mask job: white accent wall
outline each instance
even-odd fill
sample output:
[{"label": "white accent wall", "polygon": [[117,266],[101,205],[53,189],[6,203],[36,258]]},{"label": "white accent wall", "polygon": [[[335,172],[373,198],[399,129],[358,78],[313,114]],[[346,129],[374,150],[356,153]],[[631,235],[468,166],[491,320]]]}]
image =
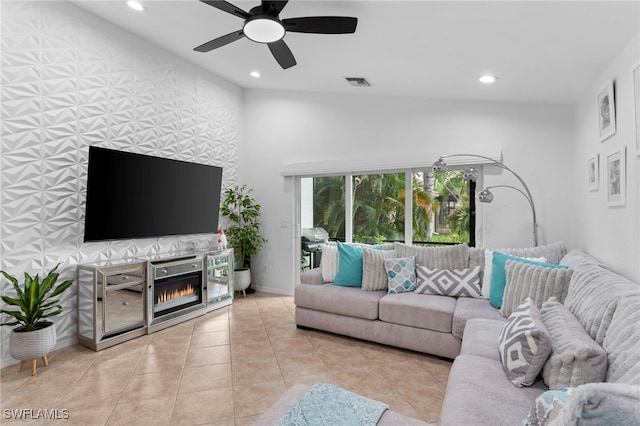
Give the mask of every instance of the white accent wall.
[{"label": "white accent wall", "polygon": [[[512,103],[438,100],[414,98],[366,96],[366,88],[355,88],[358,92],[355,96],[250,90],[245,92],[246,183],[253,187],[263,210],[264,233],[269,242],[254,259],[254,280],[256,288],[286,294],[292,294],[296,277],[295,249],[300,243],[296,228],[293,178],[284,178],[280,173],[294,163],[301,164],[295,170],[304,169],[304,163],[338,161],[345,164],[345,157],[356,169],[381,167],[381,158],[393,163],[415,164],[418,160],[430,166],[440,154],[501,150],[505,164],[522,176],[529,186],[537,206],[541,243],[563,241],[570,247],[574,246],[573,217],[566,213],[572,209],[574,195],[567,181],[568,171],[573,161],[573,108],[566,106]],[[495,188],[495,202],[481,206],[483,220],[478,223],[484,248],[533,246],[531,211],[524,197],[514,190]],[[513,176],[500,168],[486,166],[484,185],[506,184],[520,186]]]},{"label": "white accent wall", "polygon": [[[640,282],[640,152],[636,148],[635,126],[640,126],[634,119],[634,108],[640,108],[633,100],[634,90],[632,79],[632,70],[640,64],[640,36],[636,36],[617,56],[594,84],[584,95],[576,106],[575,121],[575,135],[572,151],[572,186],[576,188],[576,204],[572,210],[575,220],[574,232],[576,245],[596,257],[607,266],[635,281]],[[610,207],[607,203],[607,156],[626,147],[626,207]],[[603,141],[599,139],[598,123],[597,94],[608,81],[615,81],[616,134]],[[595,191],[587,191],[587,159],[595,155],[599,155],[600,174],[599,189]]]},{"label": "white accent wall", "polygon": [[[75,279],[76,264],[120,258],[153,256],[189,248],[206,248],[215,242],[215,234],[83,244],[84,214],[88,146],[92,145],[224,167],[224,186],[237,182],[242,103],[242,91],[238,87],[190,65],[70,4],[59,2],[1,2],[2,34],[2,141],[0,148],[0,268],[22,280],[22,273],[41,274],[61,262],[61,279]],[[77,342],[76,283],[71,289],[62,295],[63,314],[54,318],[58,332],[58,348]],[[9,354],[10,327],[1,327],[2,366],[15,362]],[[12,293],[11,285],[3,278],[2,294]]]}]

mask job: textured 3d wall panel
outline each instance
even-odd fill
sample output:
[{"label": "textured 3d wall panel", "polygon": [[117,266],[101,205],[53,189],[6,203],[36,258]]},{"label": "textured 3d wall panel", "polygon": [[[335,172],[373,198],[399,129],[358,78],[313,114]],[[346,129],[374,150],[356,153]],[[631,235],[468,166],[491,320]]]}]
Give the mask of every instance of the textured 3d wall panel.
[{"label": "textured 3d wall panel", "polygon": [[[72,5],[56,2],[2,2],[1,64],[2,68],[2,142],[0,149],[0,268],[12,274],[22,276],[22,272],[42,273],[61,262],[61,279],[75,278],[76,264],[136,256],[151,256],[188,248],[206,248],[215,241],[212,235],[119,241],[106,243],[83,243],[84,215],[88,146],[93,145],[187,161],[223,166],[225,186],[237,181],[238,128],[241,98],[240,89],[205,73],[142,41],[102,22]],[[76,287],[61,298],[65,313],[56,318],[60,347],[77,342]],[[9,329],[2,327],[2,366],[14,362],[8,353]],[[2,295],[13,291],[8,282],[2,278]]]}]

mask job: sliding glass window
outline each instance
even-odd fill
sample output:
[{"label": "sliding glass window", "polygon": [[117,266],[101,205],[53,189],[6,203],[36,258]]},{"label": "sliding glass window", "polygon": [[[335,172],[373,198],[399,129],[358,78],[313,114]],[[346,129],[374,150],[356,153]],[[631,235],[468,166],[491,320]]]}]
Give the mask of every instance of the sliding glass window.
[{"label": "sliding glass window", "polygon": [[[365,174],[301,178],[301,225],[303,229],[320,227],[327,231],[329,238],[333,240],[358,242],[371,244],[396,241],[409,242],[422,245],[466,243],[474,245],[475,222],[474,183],[464,181],[461,170],[454,170],[443,173],[434,173],[429,169],[420,171],[410,170],[379,174]],[[411,209],[411,215],[404,214],[408,205]],[[411,223],[407,224],[407,217],[411,217]],[[410,179],[406,178],[408,172]],[[408,193],[411,198],[407,200]]]}]

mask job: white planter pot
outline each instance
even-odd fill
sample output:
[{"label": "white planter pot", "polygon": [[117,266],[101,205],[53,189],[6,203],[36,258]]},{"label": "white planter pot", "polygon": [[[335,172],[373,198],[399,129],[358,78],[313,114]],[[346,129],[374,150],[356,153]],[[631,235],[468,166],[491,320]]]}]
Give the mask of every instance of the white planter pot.
[{"label": "white planter pot", "polygon": [[10,339],[10,353],[13,358],[19,360],[34,360],[42,357],[46,355],[54,349],[57,341],[56,328],[54,323],[48,321],[49,326],[31,331],[26,331],[20,332],[15,329],[11,332]]},{"label": "white planter pot", "polygon": [[251,276],[249,268],[246,268],[238,270],[234,270],[234,291],[242,291],[245,296],[247,295],[243,292],[251,285]]}]

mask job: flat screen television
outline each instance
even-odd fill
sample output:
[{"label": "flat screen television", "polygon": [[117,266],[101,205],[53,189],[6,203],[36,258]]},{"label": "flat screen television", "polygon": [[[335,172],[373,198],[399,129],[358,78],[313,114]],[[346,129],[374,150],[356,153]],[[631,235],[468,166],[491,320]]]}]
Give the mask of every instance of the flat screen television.
[{"label": "flat screen television", "polygon": [[207,233],[217,232],[223,168],[219,167],[138,154],[91,146],[89,152],[84,238],[85,242]]}]

